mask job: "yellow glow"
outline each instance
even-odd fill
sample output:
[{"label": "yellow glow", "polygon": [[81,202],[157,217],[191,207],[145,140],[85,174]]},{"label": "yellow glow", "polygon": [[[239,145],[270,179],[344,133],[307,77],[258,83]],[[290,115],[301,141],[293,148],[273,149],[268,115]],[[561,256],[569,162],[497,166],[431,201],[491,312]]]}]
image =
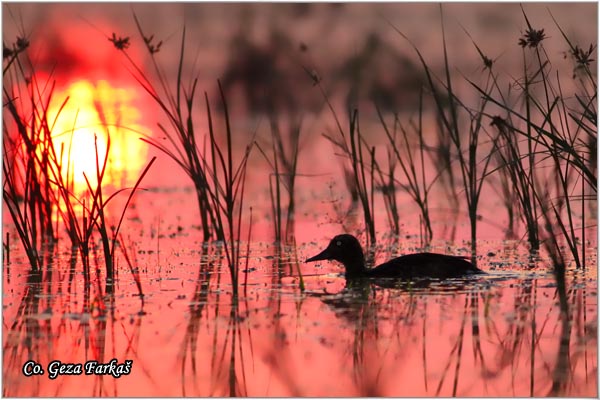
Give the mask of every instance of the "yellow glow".
[{"label": "yellow glow", "polygon": [[[51,133],[58,158],[63,145],[63,177],[67,177],[67,171],[73,182],[75,193],[86,191],[87,186],[85,182],[84,173],[95,188],[97,172],[95,140],[97,144],[98,158],[101,169],[107,150],[107,138],[110,134],[110,147],[106,170],[102,185],[112,185],[118,188],[132,186],[138,178],[141,169],[146,162],[147,145],[140,140],[141,133],[148,134],[148,129],[140,124],[141,114],[133,104],[136,96],[136,90],[112,87],[107,81],[100,81],[95,85],[88,81],[82,80],[72,83],[64,92],[55,94],[54,101],[50,106],[49,115],[51,122],[58,115]],[[67,95],[69,99],[64,108],[59,109]]]}]

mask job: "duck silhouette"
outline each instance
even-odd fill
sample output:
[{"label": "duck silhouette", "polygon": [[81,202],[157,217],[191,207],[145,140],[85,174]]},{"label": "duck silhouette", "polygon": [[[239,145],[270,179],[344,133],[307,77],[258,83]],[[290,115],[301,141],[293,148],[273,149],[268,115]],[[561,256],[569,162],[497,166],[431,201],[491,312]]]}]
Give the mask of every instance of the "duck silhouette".
[{"label": "duck silhouette", "polygon": [[362,248],[358,240],[352,234],[342,234],[334,237],[324,251],[306,260],[307,263],[322,260],[334,260],[343,264],[345,268],[345,275],[347,279],[364,277],[381,278],[397,278],[411,280],[417,278],[427,278],[444,279],[485,273],[461,256],[457,256],[425,252],[405,255],[390,260],[373,268],[367,269]]}]

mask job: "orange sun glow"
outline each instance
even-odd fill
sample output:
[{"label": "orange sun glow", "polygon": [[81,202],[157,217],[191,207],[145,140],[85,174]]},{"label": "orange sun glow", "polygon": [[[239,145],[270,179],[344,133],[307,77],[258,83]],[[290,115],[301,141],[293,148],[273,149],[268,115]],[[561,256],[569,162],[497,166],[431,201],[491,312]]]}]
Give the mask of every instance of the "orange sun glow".
[{"label": "orange sun glow", "polygon": [[[52,128],[52,137],[57,154],[62,149],[62,175],[72,180],[75,192],[85,191],[87,187],[84,175],[89,179],[91,185],[95,188],[97,175],[96,156],[96,146],[101,169],[107,152],[108,139],[110,135],[110,149],[105,174],[101,185],[112,185],[119,188],[131,186],[135,183],[143,166],[146,162],[147,145],[140,140],[141,135],[148,135],[149,130],[140,123],[141,113],[133,103],[138,94],[134,89],[116,88],[106,81],[99,81],[95,84],[85,80],[80,80],[71,84],[62,92],[56,93],[49,111],[50,121],[56,120]],[[61,110],[61,105],[68,96],[68,100]]]}]

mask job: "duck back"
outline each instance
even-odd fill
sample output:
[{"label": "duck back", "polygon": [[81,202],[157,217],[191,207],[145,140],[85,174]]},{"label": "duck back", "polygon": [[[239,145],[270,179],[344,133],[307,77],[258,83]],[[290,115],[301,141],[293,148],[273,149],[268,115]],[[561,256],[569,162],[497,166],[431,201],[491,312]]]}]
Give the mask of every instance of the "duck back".
[{"label": "duck back", "polygon": [[480,274],[484,272],[476,267],[470,262],[463,257],[432,253],[417,253],[398,257],[366,271],[366,276],[377,277],[391,277],[408,279],[424,277],[444,279],[473,274]]}]

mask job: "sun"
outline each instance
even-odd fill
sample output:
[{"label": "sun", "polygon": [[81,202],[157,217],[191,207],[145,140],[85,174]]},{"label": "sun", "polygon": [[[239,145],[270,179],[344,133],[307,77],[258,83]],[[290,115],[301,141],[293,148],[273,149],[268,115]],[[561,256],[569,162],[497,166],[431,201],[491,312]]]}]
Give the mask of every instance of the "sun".
[{"label": "sun", "polygon": [[110,185],[121,188],[133,185],[147,159],[147,146],[139,138],[149,134],[149,129],[142,125],[142,112],[135,106],[137,91],[131,88],[114,87],[104,79],[94,83],[87,80],[79,80],[72,83],[63,91],[54,94],[48,113],[51,124],[52,139],[58,158],[60,158],[63,178],[73,183],[74,190],[77,194],[87,189],[86,177],[95,188],[98,167],[97,160],[101,169],[108,151],[106,171],[102,182],[103,186]]}]

